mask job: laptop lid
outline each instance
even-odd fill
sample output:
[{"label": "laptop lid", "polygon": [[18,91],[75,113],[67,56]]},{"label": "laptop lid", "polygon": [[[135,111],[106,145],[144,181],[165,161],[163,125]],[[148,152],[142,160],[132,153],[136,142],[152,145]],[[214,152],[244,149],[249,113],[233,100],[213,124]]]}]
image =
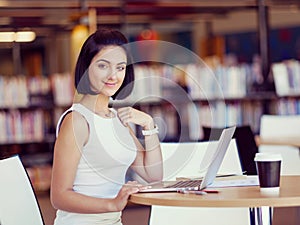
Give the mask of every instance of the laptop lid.
[{"label": "laptop lid", "polygon": [[215,178],[224,158],[229,145],[235,131],[236,127],[235,126],[223,130],[223,131],[219,140],[214,154],[207,169],[205,176],[204,176],[200,186],[200,190],[201,190],[212,184]]},{"label": "laptop lid", "polygon": [[[208,160],[209,162],[205,164],[206,166],[204,176],[201,182],[202,183],[197,185],[199,186],[195,186],[195,189],[199,190],[200,189],[201,190],[205,188],[211,184],[214,180],[221,165],[229,145],[233,135],[236,127],[234,127],[236,126],[224,129],[220,137],[220,138],[214,147],[214,149],[208,149],[205,151],[211,151],[214,153],[208,157],[204,156],[203,160]],[[165,181],[160,183],[152,185],[150,188],[140,191],[141,192],[172,192],[180,190],[178,189],[190,188],[190,186],[185,186],[187,187],[182,186],[178,187],[177,186],[178,181]],[[207,155],[211,154],[211,152],[209,153],[205,153],[205,155]],[[202,164],[200,161],[198,165]]]}]

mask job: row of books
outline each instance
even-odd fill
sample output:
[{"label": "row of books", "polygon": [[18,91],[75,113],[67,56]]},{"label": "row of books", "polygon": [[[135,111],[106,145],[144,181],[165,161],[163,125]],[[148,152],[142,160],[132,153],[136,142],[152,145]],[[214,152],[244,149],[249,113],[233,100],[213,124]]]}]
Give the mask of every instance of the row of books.
[{"label": "row of books", "polygon": [[213,69],[212,69],[205,65],[191,64],[184,65],[135,65],[135,73],[137,80],[135,91],[133,96],[137,96],[141,97],[146,96],[154,96],[165,97],[164,90],[166,90],[170,87],[175,87],[180,88],[185,87],[191,99],[203,99],[226,98],[242,98],[246,96],[255,81],[255,76],[253,76],[254,70],[251,65],[246,64],[237,66],[224,66],[220,65]]},{"label": "row of books", "polygon": [[186,78],[187,82],[187,86],[190,94],[193,99],[202,99],[225,98],[241,98],[247,96],[247,89],[248,85],[247,81],[251,74],[249,68],[246,66],[237,66],[225,67],[220,65],[213,70],[205,66],[198,65],[194,64],[191,64],[186,66],[185,70],[187,75]]},{"label": "row of books", "polygon": [[67,73],[60,73],[62,74],[57,73],[50,76],[51,82],[53,88],[53,92],[54,104],[57,106],[67,106],[71,105],[74,99],[74,87],[73,80],[71,74]]},{"label": "row of books", "polygon": [[300,114],[300,99],[292,98],[285,99],[283,98],[273,102],[271,105],[271,112],[275,114],[282,115],[295,115]]},{"label": "row of books", "polygon": [[135,81],[133,90],[131,94],[126,100],[126,101],[133,102],[150,102],[155,101],[158,99],[162,98],[162,87],[161,89],[162,83],[162,69],[164,68],[157,66],[135,66]]},{"label": "row of books", "polygon": [[1,132],[0,139],[0,143],[21,143],[32,142],[36,141],[39,142],[43,140],[45,135],[45,119],[44,114],[42,110],[36,110],[28,112],[22,112],[22,113],[18,110],[12,110],[8,111],[0,111],[0,128]]},{"label": "row of books", "polygon": [[[259,131],[260,119],[263,114],[263,105],[260,101],[250,102],[244,102],[242,103],[238,102],[234,102],[227,104],[221,101],[208,104],[198,104],[192,107],[196,107],[196,113],[190,113],[189,119],[190,135],[191,140],[199,140],[198,133],[199,133],[198,128],[199,130],[198,124],[195,128],[195,121],[199,121],[200,127],[226,127],[235,125],[237,126],[246,125],[250,125],[253,131],[256,133]],[[202,132],[200,132],[200,140],[202,137]],[[197,117],[197,120],[194,118]],[[198,113],[198,115],[195,114]]]},{"label": "row of books", "polygon": [[27,85],[27,81],[25,77],[23,76],[11,76],[13,77],[0,76],[0,107],[24,107],[28,105],[29,103],[29,93]]},{"label": "row of books", "polygon": [[[190,98],[196,100],[200,99],[231,98],[241,98],[246,97],[249,92],[251,92],[253,84],[257,82],[257,70],[254,65],[245,64],[230,66],[218,65],[212,68],[204,64],[197,64],[176,65],[165,65],[161,64],[157,65],[135,65],[135,71],[136,79],[133,92],[127,100],[130,101],[151,101],[168,97],[168,91],[170,87],[180,89],[184,87]],[[0,89],[3,90],[0,94],[0,107],[23,106],[27,106],[30,102],[29,96],[33,94],[44,94],[52,92],[54,99],[54,104],[59,105],[70,105],[74,98],[74,88],[72,76],[68,73],[62,73],[58,74],[53,74],[48,77],[31,77],[27,78],[23,76],[0,76]],[[276,63],[272,65],[273,74],[276,87],[276,91],[279,96],[294,95],[300,95],[300,61],[292,60],[280,63]]]},{"label": "row of books", "polygon": [[51,83],[48,77],[42,76],[38,76],[40,77],[32,77],[26,78],[26,88],[27,88],[30,95],[45,95],[51,92]]},{"label": "row of books", "polygon": [[282,62],[273,64],[272,67],[273,76],[277,95],[280,96],[294,96],[292,95],[300,96],[300,62],[297,60],[287,60]]},{"label": "row of books", "polygon": [[[54,74],[48,77],[41,76],[37,77],[15,76],[0,76],[0,108],[8,108],[27,107],[32,104],[31,97],[34,96],[53,95],[53,104],[60,106],[68,105],[72,103],[74,97],[74,93],[72,79],[70,74]],[[36,102],[33,103],[36,104]]]},{"label": "row of books", "polygon": [[[235,125],[250,125],[252,129],[256,134],[259,130],[260,124],[260,119],[263,114],[263,104],[259,101],[246,101],[242,103],[238,102],[233,102],[229,104],[220,101],[218,102],[214,102],[210,104],[192,103],[185,105],[177,105],[167,104],[162,107],[160,106],[143,106],[142,109],[152,115],[160,130],[159,136],[160,140],[171,140],[179,137],[182,140],[201,140],[203,136],[202,128],[203,126],[210,127],[223,127]],[[187,133],[188,137],[185,136]]]},{"label": "row of books", "polygon": [[[185,65],[136,65],[135,67],[136,75],[139,80],[135,94],[135,96],[145,96],[150,95],[161,96],[166,88],[177,85],[186,87],[191,98],[196,100],[201,99],[228,98],[241,98],[245,97],[254,90],[254,86],[263,81],[259,79],[260,70],[256,64],[245,64],[226,66],[220,64],[212,68],[211,68],[204,64],[187,64]],[[288,60],[278,63],[273,63],[271,67],[275,84],[276,92],[278,96],[300,96],[300,62],[297,60]],[[150,78],[154,79],[154,83]]]}]

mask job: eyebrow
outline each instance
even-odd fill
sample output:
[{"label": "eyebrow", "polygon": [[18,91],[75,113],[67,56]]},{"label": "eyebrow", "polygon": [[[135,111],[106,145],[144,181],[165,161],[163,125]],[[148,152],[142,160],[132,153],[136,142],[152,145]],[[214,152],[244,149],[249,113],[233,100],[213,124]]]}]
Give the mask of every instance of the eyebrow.
[{"label": "eyebrow", "polygon": [[[101,61],[105,62],[109,64],[111,64],[111,62],[107,60],[103,59],[98,59],[100,60],[96,60],[96,62],[100,62]],[[121,62],[117,63],[117,65],[126,64],[128,63],[125,62]]]}]

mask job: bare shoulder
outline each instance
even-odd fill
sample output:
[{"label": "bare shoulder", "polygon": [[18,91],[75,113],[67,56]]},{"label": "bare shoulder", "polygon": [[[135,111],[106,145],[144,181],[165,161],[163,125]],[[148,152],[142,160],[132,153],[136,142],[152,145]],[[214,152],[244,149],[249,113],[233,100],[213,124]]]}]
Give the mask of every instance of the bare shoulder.
[{"label": "bare shoulder", "polygon": [[71,111],[67,114],[66,114],[62,122],[59,133],[63,133],[67,132],[70,133],[69,131],[73,131],[72,133],[74,132],[75,136],[80,137],[85,137],[85,139],[88,135],[88,130],[89,130],[87,121],[86,120],[83,115],[82,116],[79,112],[73,111]]}]

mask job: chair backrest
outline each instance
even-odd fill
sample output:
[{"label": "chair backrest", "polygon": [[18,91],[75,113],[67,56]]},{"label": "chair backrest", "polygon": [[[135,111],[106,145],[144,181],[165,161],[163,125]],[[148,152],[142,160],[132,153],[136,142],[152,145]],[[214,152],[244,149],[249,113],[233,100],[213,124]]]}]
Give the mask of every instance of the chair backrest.
[{"label": "chair backrest", "polygon": [[[284,175],[300,175],[300,155],[299,148],[292,145],[280,144],[281,140],[284,143],[290,143],[284,140],[296,139],[300,139],[300,115],[264,115],[261,117],[260,130],[260,138],[265,141],[270,141],[270,143],[275,142],[272,145],[268,144],[262,144],[258,147],[260,152],[269,152],[278,153],[282,155],[283,161],[282,159],[281,174]],[[276,141],[278,144],[276,145]]]},{"label": "chair backrest", "polygon": [[[254,133],[249,125],[246,125],[242,126],[237,126],[235,132],[233,136],[233,138],[235,138],[241,165],[242,166],[242,170],[246,172],[248,176],[249,175],[255,175],[257,174],[256,167],[254,160],[255,155],[258,151],[258,146],[256,145]],[[218,140],[224,128],[207,127],[203,127],[203,140],[205,141],[212,140]]]},{"label": "chair backrest", "polygon": [[[170,224],[174,225],[193,224],[227,225],[248,225],[249,217],[247,208],[226,208],[184,207],[164,206],[152,205],[151,210],[149,225],[163,225]],[[200,163],[204,157],[206,158],[206,151],[209,151],[211,147],[215,142],[208,142],[175,143],[161,143],[162,154],[164,161],[164,166],[165,180],[173,180],[177,177],[195,177],[204,175],[200,167]],[[232,139],[218,173],[220,174],[227,173],[232,173],[241,174],[242,172],[235,139]]]},{"label": "chair backrest", "polygon": [[0,225],[22,225],[26,224],[37,225],[42,225],[44,224],[40,209],[33,189],[30,181],[25,169],[22,164],[19,156],[12,156],[12,157],[0,160]]},{"label": "chair backrest", "polygon": [[268,140],[273,140],[279,138],[279,139],[290,138],[300,138],[300,115],[264,115],[261,117],[260,126],[260,135],[261,139]]},{"label": "chair backrest", "polygon": [[[203,142],[169,143],[161,143],[161,146],[164,163],[164,180],[174,180],[179,177],[192,177],[203,176],[206,168],[201,168],[202,161],[205,153],[215,146],[216,142],[215,141],[209,142]],[[218,173],[223,174],[234,173],[238,174],[242,174],[242,171],[240,163],[237,149],[235,139],[232,139],[229,146],[219,170]]]}]

